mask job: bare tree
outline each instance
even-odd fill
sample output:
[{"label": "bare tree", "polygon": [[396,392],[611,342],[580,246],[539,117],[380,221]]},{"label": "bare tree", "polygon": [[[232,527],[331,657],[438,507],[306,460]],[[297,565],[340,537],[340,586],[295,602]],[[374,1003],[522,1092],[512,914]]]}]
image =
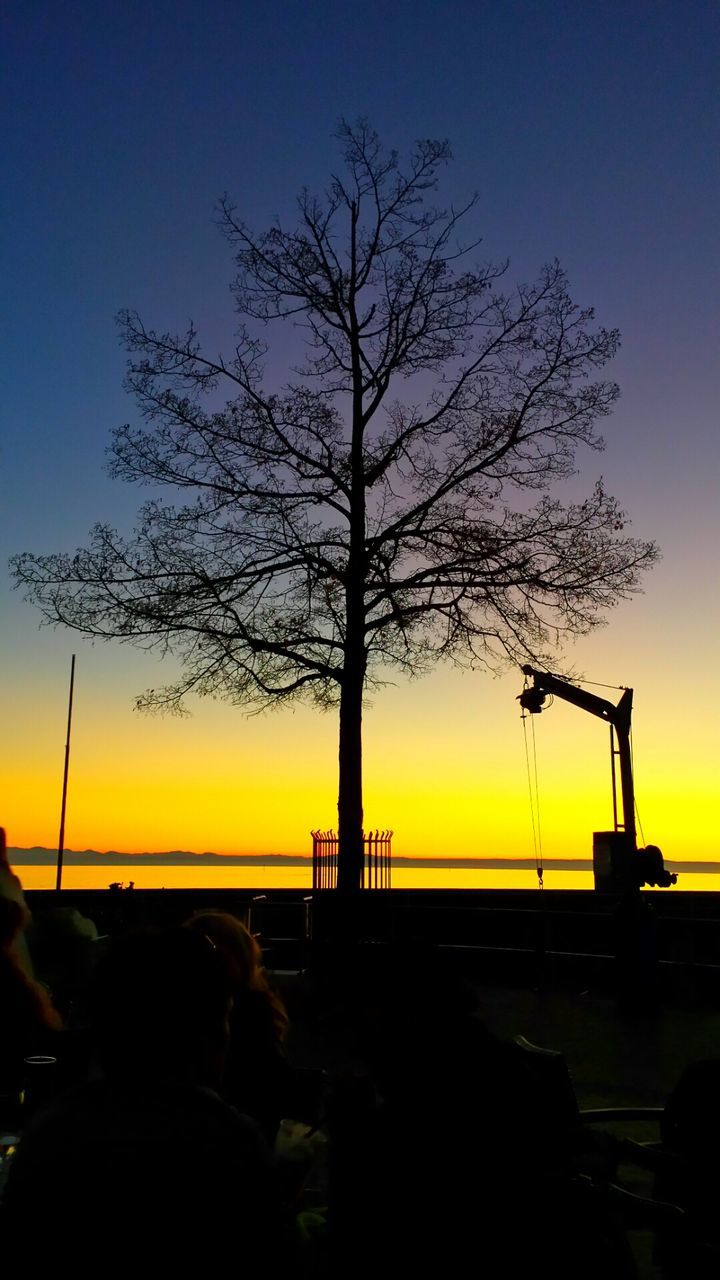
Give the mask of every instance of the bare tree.
[{"label": "bare tree", "polygon": [[[593,313],[575,306],[558,263],[543,268],[536,283],[501,292],[496,283],[506,267],[469,265],[478,244],[459,242],[460,225],[475,204],[441,210],[428,201],[451,151],[445,142],[421,141],[404,168],[364,120],[339,129],[346,167],[321,197],[301,192],[297,227],[253,234],[226,199],[220,205],[221,224],[236,254],[235,296],[242,324],[228,358],[203,355],[193,326],[182,336],[148,330],[134,312],[119,317],[129,358],[128,381],[148,426],[116,429],[110,451],[111,475],[171,490],[170,504],[151,497],[130,540],[103,524],[93,528],[89,547],[72,555],[18,556],[13,561],[16,578],[50,622],[179,656],[182,677],[170,687],[149,690],[137,700],[140,707],[179,709],[192,691],[261,707],[300,697],[339,708],[339,782],[340,888],[357,887],[362,863],[362,713],[364,692],[400,671],[416,676],[441,659],[491,667],[507,659],[540,663],[563,638],[597,626],[604,610],[637,588],[640,571],[654,561],[655,547],[623,535],[624,515],[599,483],[584,501],[564,505],[552,494],[556,483],[573,474],[577,446],[602,447],[594,423],[609,412],[618,394],[615,384],[592,379],[618,348],[618,333],[592,327]],[[275,320],[299,326],[306,348],[288,384],[271,393],[264,386],[261,330]]]}]

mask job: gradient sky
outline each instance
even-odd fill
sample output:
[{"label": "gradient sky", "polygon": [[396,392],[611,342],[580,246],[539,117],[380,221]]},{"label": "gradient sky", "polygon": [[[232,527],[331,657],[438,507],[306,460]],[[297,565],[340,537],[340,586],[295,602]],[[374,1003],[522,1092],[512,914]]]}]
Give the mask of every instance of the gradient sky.
[{"label": "gradient sky", "polygon": [[[13,845],[54,844],[57,836],[70,654],[79,653],[66,844],[71,848],[307,852],[310,827],[333,825],[336,813],[336,719],[303,710],[253,717],[204,701],[186,721],[138,717],[132,695],[173,677],[153,657],[38,627],[36,612],[12,591],[5,565],[11,552],[73,550],[98,518],[128,531],[143,494],[103,475],[110,428],[137,416],[122,388],[124,361],[112,319],[121,307],[137,308],[149,325],[179,328],[192,315],[207,346],[220,349],[233,326],[230,253],[213,224],[213,203],[227,190],[248,222],[262,228],[275,214],[290,222],[299,187],[321,188],[339,158],[332,136],[337,118],[367,114],[388,144],[404,150],[419,136],[450,137],[456,157],[441,188],[448,201],[479,191],[476,221],[484,258],[511,258],[510,279],[531,279],[555,255],[568,271],[574,296],[624,337],[611,371],[624,395],[605,428],[606,454],[578,457],[582,489],[601,475],[632,516],[634,534],[659,540],[664,559],[646,580],[646,592],[609,614],[608,626],[574,646],[569,660],[590,679],[634,686],[636,783],[643,833],[671,858],[720,858],[717,708],[720,443],[717,408],[720,10],[714,1],[400,0],[349,5],[310,0],[252,3],[188,0],[5,0],[2,21],[3,168],[2,507],[2,817]],[[378,693],[366,716],[366,824],[393,827],[399,854],[529,855],[532,844],[516,672],[497,679],[439,668],[433,677]],[[558,702],[536,724],[544,852],[549,856],[590,854],[592,830],[611,824],[607,729],[593,718]]]}]

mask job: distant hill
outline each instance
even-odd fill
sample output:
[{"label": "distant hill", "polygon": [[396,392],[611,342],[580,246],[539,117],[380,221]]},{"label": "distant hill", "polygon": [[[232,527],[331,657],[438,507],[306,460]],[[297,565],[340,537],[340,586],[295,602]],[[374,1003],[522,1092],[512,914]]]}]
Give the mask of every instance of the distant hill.
[{"label": "distant hill", "polygon": [[[197,853],[181,850],[158,852],[127,853],[111,850],[104,852],[88,849],[82,851],[64,850],[63,865],[99,865],[112,866],[135,865],[218,865],[303,866],[311,863],[312,857],[298,854],[219,854],[212,852]],[[534,870],[536,865],[534,858],[525,857],[515,858],[445,858],[441,857],[421,858],[393,856],[393,865],[397,867],[419,868],[498,869]],[[9,862],[18,866],[29,865],[56,865],[57,852],[43,847],[35,847],[28,849],[8,848]],[[720,862],[684,861],[665,860],[671,870],[687,873],[720,873]],[[591,859],[544,858],[543,865],[548,870],[570,870],[587,871],[591,865]]]},{"label": "distant hill", "polygon": [[[211,852],[196,853],[179,850],[160,852],[125,853],[112,850],[102,852],[91,849],[76,851],[65,849],[62,862],[66,865],[111,865],[142,864],[165,865],[203,865],[231,863],[249,865],[303,865],[313,859],[300,855],[261,854],[241,855],[222,855]],[[8,848],[8,859],[12,865],[56,865],[57,851],[38,846],[28,849]]]},{"label": "distant hill", "polygon": [[[104,852],[88,849],[82,851],[65,850],[63,856],[64,865],[194,865],[225,865],[229,863],[239,865],[304,865],[312,862],[311,856],[296,854],[219,854],[212,852],[197,853],[183,850],[156,852],[127,853],[111,850]],[[503,869],[507,867],[535,869],[534,858],[418,858],[395,856],[392,865],[409,867]],[[58,852],[42,847],[8,849],[9,861],[18,865],[55,865]],[[545,860],[545,866],[584,870],[589,865],[588,860],[555,860]]]}]

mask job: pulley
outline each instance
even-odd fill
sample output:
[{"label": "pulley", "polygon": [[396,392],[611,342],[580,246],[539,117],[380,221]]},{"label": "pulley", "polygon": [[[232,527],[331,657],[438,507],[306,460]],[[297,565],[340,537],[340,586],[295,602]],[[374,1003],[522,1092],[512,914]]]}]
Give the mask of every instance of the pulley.
[{"label": "pulley", "polygon": [[533,687],[528,687],[515,699],[520,702],[521,708],[533,714],[539,714],[548,696],[540,689]]}]

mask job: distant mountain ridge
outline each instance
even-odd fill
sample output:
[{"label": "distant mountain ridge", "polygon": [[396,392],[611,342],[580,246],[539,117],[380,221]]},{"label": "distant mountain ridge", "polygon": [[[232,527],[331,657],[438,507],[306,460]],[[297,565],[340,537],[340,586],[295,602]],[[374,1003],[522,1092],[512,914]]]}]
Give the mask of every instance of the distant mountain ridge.
[{"label": "distant mountain ridge", "polygon": [[[68,866],[97,865],[115,866],[134,865],[216,865],[303,866],[312,863],[312,856],[296,854],[218,854],[210,851],[201,853],[179,850],[159,852],[125,853],[112,850],[102,852],[94,850],[76,851],[66,849],[63,854],[63,863]],[[393,865],[398,867],[458,869],[502,869],[534,870],[536,866],[535,858],[519,857],[458,858],[393,856]],[[56,865],[58,851],[36,846],[30,849],[8,848],[8,857],[11,865]],[[720,873],[720,862],[682,861],[665,859],[669,869],[687,873]],[[591,859],[543,858],[543,866],[550,870],[588,870],[592,864]]]},{"label": "distant mountain ridge", "polygon": [[[210,852],[196,853],[188,851],[176,850],[153,853],[147,852],[133,854],[111,850],[103,852],[90,849],[76,851],[65,849],[63,855],[63,862],[67,865],[108,865],[141,864],[168,865],[225,864],[229,863],[249,865],[288,864],[302,865],[313,860],[308,856],[288,854],[246,855],[231,854],[225,855]],[[37,846],[29,849],[8,849],[9,862],[19,865],[54,865],[57,859],[57,851]]]}]

